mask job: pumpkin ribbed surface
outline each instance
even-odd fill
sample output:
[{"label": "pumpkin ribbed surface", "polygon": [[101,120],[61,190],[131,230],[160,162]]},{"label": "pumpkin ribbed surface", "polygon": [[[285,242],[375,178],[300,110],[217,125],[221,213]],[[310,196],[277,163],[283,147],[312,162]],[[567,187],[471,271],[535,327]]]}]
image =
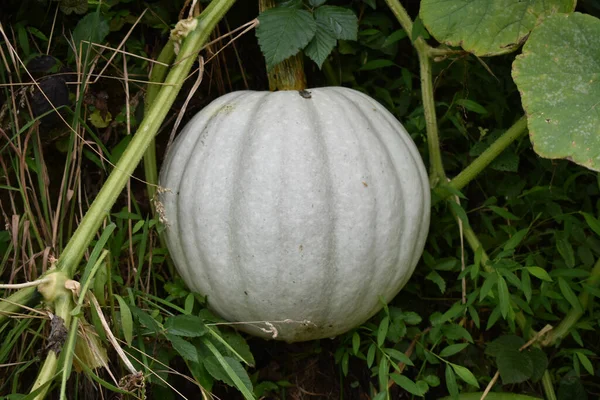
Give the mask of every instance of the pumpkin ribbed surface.
[{"label": "pumpkin ribbed surface", "polygon": [[271,92],[239,91],[216,99],[189,122],[169,151],[161,172],[160,185],[167,190],[160,195],[167,223],[166,236],[168,246],[181,277],[192,290],[207,296],[209,307],[228,321],[252,322],[237,327],[264,337],[273,337],[270,326],[261,321],[269,321],[277,330],[277,339],[296,341],[336,336],[364,322],[382,307],[380,297],[389,302],[407,282],[421,256],[429,225],[430,202],[427,175],[415,145],[400,123],[382,106],[370,97],[354,90],[336,87],[310,90],[310,99],[295,91]]}]

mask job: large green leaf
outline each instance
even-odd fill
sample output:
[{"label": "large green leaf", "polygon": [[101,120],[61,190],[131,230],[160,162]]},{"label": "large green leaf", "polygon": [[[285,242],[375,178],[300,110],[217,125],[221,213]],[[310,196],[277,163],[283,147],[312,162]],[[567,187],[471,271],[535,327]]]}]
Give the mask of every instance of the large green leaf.
[{"label": "large green leaf", "polygon": [[464,49],[479,56],[488,56],[506,53],[513,51],[524,41],[529,33],[543,17],[559,12],[570,12],[574,10],[575,0],[423,0],[421,3],[420,16],[424,24],[431,34],[439,41],[454,46],[460,46]]},{"label": "large green leaf", "polygon": [[347,40],[357,40],[358,20],[356,16],[352,10],[341,7],[333,6],[324,6],[316,9],[314,15],[317,22],[320,22],[327,26],[336,39]]},{"label": "large green leaf", "polygon": [[317,19],[317,29],[314,37],[305,49],[305,54],[310,58],[321,68],[323,63],[327,58],[335,46],[337,41],[334,35],[327,25]]},{"label": "large green leaf", "polygon": [[[77,54],[81,54],[81,59],[84,60],[88,51],[88,41],[92,43],[99,43],[103,42],[109,32],[109,23],[98,11],[87,15],[79,20],[79,21],[73,32],[72,37]],[[69,59],[74,60],[75,55],[70,47],[69,50]],[[94,54],[90,54],[90,59],[93,58]]]},{"label": "large green leaf", "polygon": [[496,362],[504,385],[509,384],[520,383],[530,379],[534,371],[533,361],[528,355],[527,353],[521,352],[517,349],[513,349],[511,350],[507,349],[496,357]]},{"label": "large green leaf", "polygon": [[207,330],[203,320],[200,317],[192,315],[176,315],[178,316],[169,317],[164,324],[169,334],[184,337],[198,337],[204,335]]},{"label": "large green leaf", "polygon": [[530,137],[535,150],[540,156],[548,158],[565,158],[596,171],[600,171],[600,44],[600,20],[592,16],[578,13],[550,16],[531,33],[530,37],[523,49],[523,54],[517,57],[513,65],[513,77],[520,91],[524,108],[527,114]]},{"label": "large green leaf", "polygon": [[256,30],[256,34],[262,51],[265,57],[268,70],[280,62],[294,55],[300,50],[306,46],[315,35],[316,29],[316,22],[312,15],[307,11],[294,8],[274,8],[265,11],[259,15],[259,25]]}]

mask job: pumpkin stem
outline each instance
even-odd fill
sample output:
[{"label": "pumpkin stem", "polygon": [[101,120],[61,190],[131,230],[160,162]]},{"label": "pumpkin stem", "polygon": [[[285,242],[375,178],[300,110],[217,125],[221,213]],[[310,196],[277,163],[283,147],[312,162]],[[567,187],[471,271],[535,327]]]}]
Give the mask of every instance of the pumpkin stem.
[{"label": "pumpkin stem", "polygon": [[[270,91],[283,90],[303,90],[307,88],[306,77],[304,71],[303,56],[302,52],[298,52],[297,54],[275,65],[271,70],[267,72]],[[259,10],[261,13],[268,9],[275,7],[275,0],[259,0]]]}]

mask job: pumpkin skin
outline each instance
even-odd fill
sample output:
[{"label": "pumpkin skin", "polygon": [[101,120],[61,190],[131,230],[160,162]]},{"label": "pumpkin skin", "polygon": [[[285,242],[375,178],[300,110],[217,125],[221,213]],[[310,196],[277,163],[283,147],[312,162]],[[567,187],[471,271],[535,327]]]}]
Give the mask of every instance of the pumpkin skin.
[{"label": "pumpkin skin", "polygon": [[425,168],[415,145],[401,124],[380,104],[363,93],[347,88],[330,87],[310,90],[310,96],[296,91],[264,92],[240,91],[220,97],[207,106],[187,124],[169,151],[160,175],[161,199],[167,226],[166,235],[167,245],[181,277],[191,290],[206,295],[209,307],[228,321],[245,323],[234,326],[254,335],[293,342],[336,336],[364,322],[382,308],[381,298],[389,303],[411,276],[422,253],[428,230],[430,213],[430,189]]}]

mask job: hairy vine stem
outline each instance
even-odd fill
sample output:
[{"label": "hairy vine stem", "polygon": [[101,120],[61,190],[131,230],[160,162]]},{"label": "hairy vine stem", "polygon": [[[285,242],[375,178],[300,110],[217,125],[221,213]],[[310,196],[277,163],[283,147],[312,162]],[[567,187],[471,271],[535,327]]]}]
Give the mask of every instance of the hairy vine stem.
[{"label": "hairy vine stem", "polygon": [[[160,90],[169,70],[170,66],[175,58],[175,49],[173,40],[169,40],[160,53],[156,61],[152,68],[146,93],[144,105],[144,115],[149,114],[151,107],[160,91]],[[158,178],[155,139],[153,138],[146,151],[143,158],[146,186],[149,199],[153,199],[157,192]],[[151,210],[155,213],[154,203],[151,201]]]},{"label": "hairy vine stem", "polygon": [[[525,116],[523,116],[478,157],[454,178],[449,182],[447,186],[455,191],[460,190],[464,187],[480,173],[505,150],[508,146],[527,132],[527,121]],[[453,193],[443,187],[447,185],[442,185],[437,188],[438,198],[435,199],[434,204],[447,198]]]},{"label": "hairy vine stem", "polygon": [[[435,188],[438,184],[446,182],[446,177],[443,165],[441,154],[433,90],[433,84],[431,66],[431,61],[432,47],[427,44],[422,37],[418,37],[412,42],[418,54],[420,66],[420,74],[422,98],[426,126],[429,155],[430,169],[429,173],[430,185]],[[398,0],[385,0],[388,5],[409,37],[412,37],[413,23],[410,17]]]}]

